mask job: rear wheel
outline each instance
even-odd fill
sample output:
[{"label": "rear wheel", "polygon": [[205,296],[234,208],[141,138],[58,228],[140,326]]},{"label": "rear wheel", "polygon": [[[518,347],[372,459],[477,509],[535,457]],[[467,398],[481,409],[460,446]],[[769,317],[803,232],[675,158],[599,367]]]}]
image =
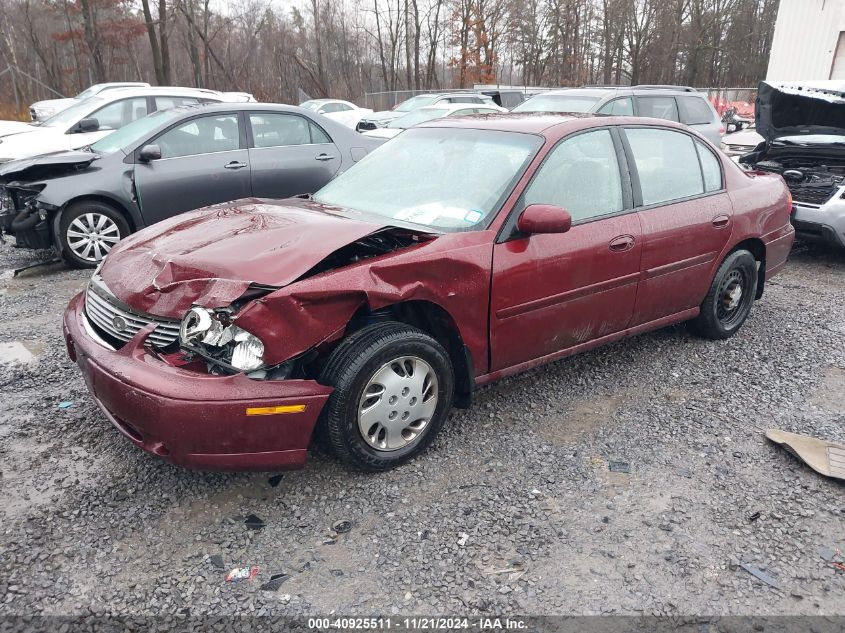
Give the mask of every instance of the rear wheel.
[{"label": "rear wheel", "polygon": [[70,265],[77,268],[94,268],[119,240],[127,236],[130,232],[129,224],[122,213],[110,205],[97,201],[82,201],[71,205],[62,213],[58,237],[63,259]]},{"label": "rear wheel", "polygon": [[346,463],[360,469],[374,471],[386,470],[406,461],[426,448],[441,427],[451,408],[454,386],[453,368],[447,353],[437,341],[418,329],[401,323],[389,322],[375,324],[353,333],[334,350],[321,373],[320,381],[335,388],[322,412],[320,420],[321,430],[334,453]]},{"label": "rear wheel", "polygon": [[736,333],[747,318],[756,294],[758,278],[757,263],[753,255],[748,250],[737,250],[728,255],[717,270],[707,295],[701,305],[699,315],[689,323],[692,331],[701,336],[712,339],[725,339]]}]

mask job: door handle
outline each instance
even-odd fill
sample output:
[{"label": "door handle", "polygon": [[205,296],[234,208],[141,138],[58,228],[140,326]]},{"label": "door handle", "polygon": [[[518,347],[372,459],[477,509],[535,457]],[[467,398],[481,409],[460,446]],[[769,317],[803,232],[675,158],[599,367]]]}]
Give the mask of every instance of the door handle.
[{"label": "door handle", "polygon": [[730,219],[729,215],[719,215],[713,218],[711,222],[715,228],[723,228],[729,225]]},{"label": "door handle", "polygon": [[243,168],[248,166],[248,164],[242,162],[236,161],[231,161],[225,165],[224,164],[224,168],[229,169],[235,170]]},{"label": "door handle", "polygon": [[327,161],[332,160],[336,157],[327,154],[325,153],[321,153],[315,157],[316,160],[324,162]]},{"label": "door handle", "polygon": [[633,248],[635,241],[634,237],[630,235],[624,235],[615,238],[609,242],[609,249],[614,252],[624,252]]}]

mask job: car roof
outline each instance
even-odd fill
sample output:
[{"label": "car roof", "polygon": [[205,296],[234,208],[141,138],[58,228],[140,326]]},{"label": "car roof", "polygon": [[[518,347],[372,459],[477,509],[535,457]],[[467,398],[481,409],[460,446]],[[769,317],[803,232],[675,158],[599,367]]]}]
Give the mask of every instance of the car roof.
[{"label": "car roof", "polygon": [[535,93],[532,97],[544,95],[557,95],[603,97],[608,95],[675,94],[695,95],[704,96],[699,92],[689,87],[681,86],[641,85],[635,86],[593,86],[566,88]]},{"label": "car roof", "polygon": [[164,87],[156,86],[154,87],[129,87],[110,90],[104,93],[99,93],[93,98],[97,98],[103,101],[110,101],[135,96],[154,96],[158,95],[167,96],[199,96],[222,97],[225,93],[207,89],[184,87]]},{"label": "car roof", "polygon": [[623,116],[614,116],[590,113],[573,113],[561,114],[545,112],[533,112],[520,113],[506,112],[502,113],[470,115],[450,118],[446,117],[432,120],[420,124],[415,127],[435,127],[477,129],[524,133],[542,135],[548,137],[559,137],[579,129],[609,125],[650,126],[677,129],[689,132],[690,128],[674,121],[645,117]]}]

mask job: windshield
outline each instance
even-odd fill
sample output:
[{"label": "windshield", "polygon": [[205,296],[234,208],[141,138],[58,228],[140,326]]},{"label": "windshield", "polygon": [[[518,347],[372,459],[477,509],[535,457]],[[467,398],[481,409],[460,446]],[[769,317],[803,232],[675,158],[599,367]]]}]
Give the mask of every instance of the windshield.
[{"label": "windshield", "polygon": [[310,110],[315,111],[319,108],[322,102],[315,100],[309,100],[300,104],[300,107]]},{"label": "windshield", "polygon": [[512,112],[574,112],[579,113],[590,112],[595,104],[599,101],[599,97],[590,96],[550,95],[545,95],[541,94],[533,97],[512,109]]},{"label": "windshield", "polygon": [[91,97],[73,105],[66,109],[45,120],[42,124],[43,127],[59,127],[68,126],[76,123],[94,109],[105,100],[99,97]]},{"label": "windshield", "polygon": [[155,112],[126,125],[97,142],[91,145],[91,150],[98,154],[109,154],[140,142],[154,129],[161,125],[178,118],[184,114],[184,109],[169,109]]},{"label": "windshield", "polygon": [[405,129],[426,121],[446,116],[449,114],[450,110],[448,108],[424,107],[393,120],[387,127]]},{"label": "windshield", "polygon": [[482,229],[493,218],[506,197],[542,143],[542,139],[534,135],[488,130],[467,129],[415,128],[386,143],[322,188],[313,196],[317,202],[344,207],[352,211],[422,225],[439,231],[454,232]]},{"label": "windshield", "polygon": [[411,98],[403,102],[395,108],[395,111],[400,112],[410,112],[419,108],[432,104],[439,97],[435,95],[420,95]]}]

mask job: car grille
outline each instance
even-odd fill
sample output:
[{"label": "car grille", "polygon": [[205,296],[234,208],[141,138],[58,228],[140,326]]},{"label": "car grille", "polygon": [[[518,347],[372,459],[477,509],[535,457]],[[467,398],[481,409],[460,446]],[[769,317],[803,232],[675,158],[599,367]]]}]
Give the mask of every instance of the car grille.
[{"label": "car grille", "polygon": [[119,305],[117,300],[108,290],[100,277],[94,277],[86,290],[85,312],[94,328],[102,335],[120,344],[129,342],[143,327],[155,322],[158,326],[147,340],[154,347],[165,347],[178,340],[180,325],[179,321],[155,317],[136,312]]},{"label": "car grille", "polygon": [[365,131],[378,129],[375,123],[368,121],[360,121],[356,128],[359,131]]}]

